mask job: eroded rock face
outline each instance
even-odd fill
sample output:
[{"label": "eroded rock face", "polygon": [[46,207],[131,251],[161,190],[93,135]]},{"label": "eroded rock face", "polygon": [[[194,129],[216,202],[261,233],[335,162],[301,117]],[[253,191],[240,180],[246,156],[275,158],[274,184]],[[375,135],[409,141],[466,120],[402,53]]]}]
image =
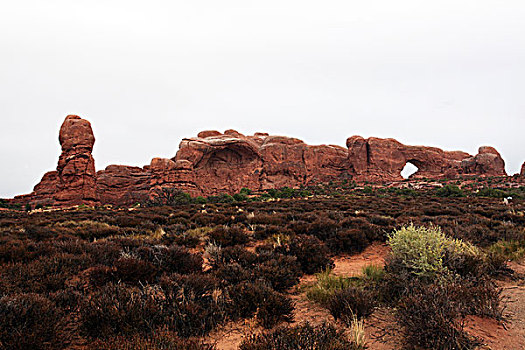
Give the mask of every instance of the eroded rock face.
[{"label": "eroded rock face", "polygon": [[482,175],[505,176],[504,161],[494,148],[486,146],[480,147],[477,155],[473,156],[461,151],[444,151],[438,148],[421,146],[411,146],[405,145],[393,139],[382,139],[373,137],[366,139],[359,136],[353,136],[347,139],[347,145],[349,154],[348,159],[351,169],[357,179],[372,181],[394,181],[403,179],[400,174],[407,162],[413,163],[419,170],[412,176],[418,178],[454,177],[461,174],[472,175]]},{"label": "eroded rock face", "polygon": [[75,115],[67,116],[60,129],[59,140],[62,147],[62,152],[59,159],[57,167],[58,178],[57,185],[57,191],[54,196],[55,200],[69,204],[78,204],[97,201],[96,186],[96,175],[94,161],[92,154],[95,139],[90,122]]},{"label": "eroded rock face", "polygon": [[[62,151],[56,171],[46,173],[31,195],[17,197],[19,201],[63,206],[84,203],[92,203],[127,205],[143,202],[153,197],[157,191],[167,188],[179,189],[195,196],[201,195],[205,196],[237,192],[244,187],[256,190],[285,187],[297,187],[336,180],[351,179],[358,181],[391,181],[402,180],[401,171],[408,162],[414,164],[419,170],[411,176],[432,178],[464,175],[505,175],[504,162],[499,153],[492,147],[483,146],[475,156],[459,151],[448,152],[434,147],[405,145],[393,139],[369,138],[354,136],[347,139],[346,148],[332,145],[311,146],[296,138],[257,133],[252,136],[247,136],[235,130],[227,130],[223,133],[214,130],[200,132],[196,137],[183,139],[175,156],[171,159],[153,158],[149,165],[142,167],[111,165],[95,174],[94,159],[91,154],[95,139],[89,122],[77,116],[68,116],[60,129],[60,140]],[[525,164],[521,172],[525,177]]]},{"label": "eroded rock face", "polygon": [[148,169],[133,166],[115,165],[111,165],[102,170],[97,172],[97,193],[101,203],[108,204],[127,204],[129,205],[142,202],[148,199],[150,186],[151,173]]},{"label": "eroded rock face", "polygon": [[188,177],[185,183],[186,187],[191,185],[193,193],[198,193],[202,195],[211,195],[221,193],[229,193],[237,191],[243,187],[254,188],[259,188],[259,178],[262,167],[262,159],[257,144],[239,133],[231,131],[227,134],[214,134],[210,136],[185,139],[180,143],[179,150],[172,160],[184,165],[184,169],[188,172]]},{"label": "eroded rock face", "polygon": [[482,174],[499,176],[506,175],[505,168],[505,164],[499,153],[495,148],[487,146],[483,146],[478,149],[478,154],[473,157],[470,157],[462,161],[462,169],[464,174]]},{"label": "eroded rock face", "polygon": [[520,175],[523,177],[525,177],[525,161],[522,165]]},{"label": "eroded rock face", "polygon": [[96,176],[94,162],[92,154],[95,139],[90,122],[75,115],[68,115],[60,128],[59,139],[62,149],[56,170],[46,173],[39,184],[34,187],[34,191],[28,196],[32,203],[47,205],[59,205],[94,204],[98,202],[96,186]]}]

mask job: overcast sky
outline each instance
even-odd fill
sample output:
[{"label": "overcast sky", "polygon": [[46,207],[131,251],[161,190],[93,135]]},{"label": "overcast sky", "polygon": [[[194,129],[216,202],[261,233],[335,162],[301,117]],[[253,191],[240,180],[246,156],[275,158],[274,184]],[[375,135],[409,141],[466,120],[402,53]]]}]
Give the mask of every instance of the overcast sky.
[{"label": "overcast sky", "polygon": [[183,137],[195,136],[202,129],[234,129],[247,134],[259,131],[298,137],[312,144],[345,144],[346,138],[353,135],[393,137],[404,143],[436,146],[449,150],[463,150],[475,155],[480,145],[494,145],[505,159],[508,173],[516,173],[525,158],[525,6],[524,0],[354,1],[265,0],[261,1],[238,0],[146,1],[15,0],[2,2],[0,9],[0,198],[30,192],[45,172],[55,168],[60,152],[57,133],[66,114],[77,114],[91,121],[96,139],[94,154],[97,171],[110,164],[145,165],[155,156],[173,157]]}]

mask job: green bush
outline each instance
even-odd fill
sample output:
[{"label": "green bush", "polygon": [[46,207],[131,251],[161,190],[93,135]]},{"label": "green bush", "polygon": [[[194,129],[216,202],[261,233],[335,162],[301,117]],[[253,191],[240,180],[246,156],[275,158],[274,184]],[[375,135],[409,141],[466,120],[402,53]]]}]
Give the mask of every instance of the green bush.
[{"label": "green bush", "polygon": [[241,188],[240,192],[238,193],[245,195],[250,195],[252,194],[252,190],[247,188],[243,188],[245,187]]},{"label": "green bush", "polygon": [[307,298],[324,306],[328,305],[330,297],[336,293],[336,292],[351,287],[353,282],[352,279],[346,277],[336,276],[331,274],[331,270],[326,270],[326,271],[316,274],[317,279],[317,283],[313,286],[307,291]]},{"label": "green bush", "polygon": [[488,187],[485,187],[476,192],[476,196],[483,197],[503,198],[508,196],[510,195],[506,192],[502,190]]},{"label": "green bush", "polygon": [[371,264],[365,266],[362,270],[363,274],[365,280],[370,281],[374,283],[378,283],[379,282],[383,279],[385,272],[383,267],[377,265]]},{"label": "green bush", "polygon": [[246,201],[248,198],[246,194],[241,193],[237,193],[233,195],[234,200],[237,201]]},{"label": "green bush", "polygon": [[387,237],[393,259],[397,261],[407,269],[419,276],[431,277],[444,272],[443,259],[447,240],[444,234],[439,227],[417,227],[412,224],[395,231]]},{"label": "green bush", "polygon": [[455,185],[448,184],[440,188],[435,191],[435,194],[440,197],[464,197],[464,193],[463,192],[459,187]]},{"label": "green bush", "polygon": [[448,238],[438,226],[422,227],[417,227],[411,224],[393,232],[388,235],[388,243],[391,249],[392,266],[401,266],[416,276],[429,278],[440,277],[444,277],[450,272],[454,272],[458,273],[465,267],[464,263],[468,261],[475,260],[482,264],[482,252],[477,248],[470,244],[457,239]]}]

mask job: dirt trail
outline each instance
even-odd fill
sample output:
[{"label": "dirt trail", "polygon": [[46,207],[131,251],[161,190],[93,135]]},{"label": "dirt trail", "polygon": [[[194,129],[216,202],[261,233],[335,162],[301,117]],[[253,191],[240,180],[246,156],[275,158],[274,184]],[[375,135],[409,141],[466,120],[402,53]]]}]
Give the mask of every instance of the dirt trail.
[{"label": "dirt trail", "polygon": [[386,257],[389,251],[389,247],[385,244],[375,243],[366,248],[363,252],[355,255],[349,255],[337,257],[334,259],[335,267],[333,273],[340,276],[358,276],[362,274],[362,268],[370,264],[375,265],[384,266]]},{"label": "dirt trail", "polygon": [[505,321],[502,323],[492,319],[478,317],[469,317],[466,321],[466,330],[471,334],[481,339],[483,343],[480,349],[503,350],[521,350],[525,349],[525,262],[519,263],[512,262],[508,265],[515,271],[515,278],[497,282],[502,289],[502,296],[506,304],[506,308],[504,314]]},{"label": "dirt trail", "polygon": [[[504,324],[492,319],[477,317],[469,317],[466,321],[466,330],[471,334],[481,339],[483,344],[479,349],[504,350],[525,350],[525,278],[525,263],[521,264],[511,263],[510,267],[522,278],[497,282],[503,289],[502,296],[508,300],[505,314],[506,320]],[[394,311],[387,308],[379,308],[369,317],[365,321],[365,330],[368,348],[374,350],[392,350],[401,348],[401,338],[395,323]],[[316,325],[326,321],[336,323],[327,310],[310,301],[306,297],[307,287],[313,285],[316,279],[314,275],[307,275],[302,277],[299,284],[290,291],[290,296],[295,301],[294,321],[292,325],[300,324],[306,321]],[[371,264],[383,266],[389,249],[385,244],[375,243],[359,254],[348,256],[339,256],[334,259],[335,266],[332,273],[341,276],[359,276],[364,266]],[[232,323],[215,331],[208,337],[208,342],[215,343],[218,350],[236,350],[245,336],[263,331],[252,319],[244,322]]]},{"label": "dirt trail", "polygon": [[[334,319],[326,309],[307,299],[306,294],[307,287],[313,285],[317,279],[314,275],[305,275],[300,280],[299,284],[290,291],[290,296],[295,303],[294,318],[294,322],[290,325],[297,325],[307,321],[314,325],[317,325],[326,321],[334,323]],[[361,254],[340,256],[334,259],[335,266],[333,270],[334,274],[342,276],[356,276],[360,275],[364,266],[371,264],[383,266],[385,257],[388,252],[388,248],[385,244],[375,243],[368,247]],[[260,327],[255,326],[253,321],[231,323],[213,332],[207,337],[207,341],[216,345],[217,350],[236,350],[245,336],[263,331]],[[388,349],[390,348],[370,347],[370,349]],[[379,325],[379,316],[376,320]]]}]

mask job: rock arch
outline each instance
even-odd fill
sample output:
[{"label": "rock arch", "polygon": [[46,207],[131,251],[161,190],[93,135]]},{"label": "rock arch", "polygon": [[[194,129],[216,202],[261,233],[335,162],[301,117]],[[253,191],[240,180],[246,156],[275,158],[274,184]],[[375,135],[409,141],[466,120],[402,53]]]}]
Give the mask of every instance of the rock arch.
[{"label": "rock arch", "polygon": [[400,173],[401,175],[404,179],[408,179],[419,171],[419,169],[414,163],[414,161],[407,161]]}]

